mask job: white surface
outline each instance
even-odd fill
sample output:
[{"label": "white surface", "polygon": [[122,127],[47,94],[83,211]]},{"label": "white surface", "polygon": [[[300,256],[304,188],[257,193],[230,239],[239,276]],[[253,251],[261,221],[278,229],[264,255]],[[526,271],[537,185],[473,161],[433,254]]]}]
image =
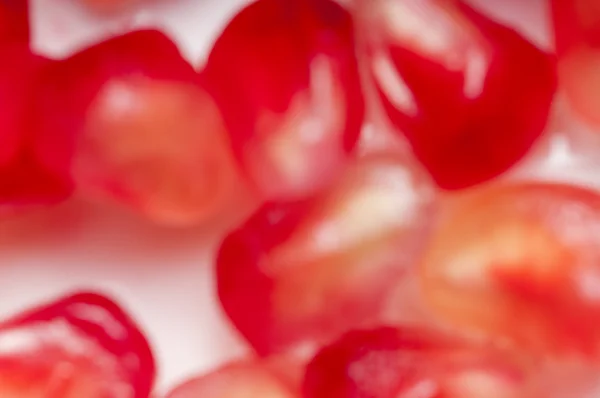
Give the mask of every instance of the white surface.
[{"label": "white surface", "polygon": [[[228,328],[215,301],[211,262],[212,250],[218,239],[219,232],[187,231],[170,231],[148,225],[143,221],[117,210],[97,209],[89,205],[71,203],[48,212],[28,215],[22,220],[0,223],[0,317],[71,290],[89,287],[102,289],[114,295],[140,322],[154,346],[160,372],[158,386],[161,391],[192,374],[204,371],[229,358],[243,353],[243,346]],[[161,26],[178,41],[184,53],[196,64],[202,61],[214,39],[234,10],[248,0],[169,0],[133,14],[104,18],[94,18],[67,0],[34,0],[33,10],[35,45],[40,51],[53,56],[61,57],[124,26]],[[512,22],[542,45],[547,46],[549,42],[544,17],[547,13],[540,0],[476,0],[487,9],[501,7],[500,17],[513,16]],[[560,166],[560,144],[555,151]],[[57,232],[55,224],[62,225]]]}]

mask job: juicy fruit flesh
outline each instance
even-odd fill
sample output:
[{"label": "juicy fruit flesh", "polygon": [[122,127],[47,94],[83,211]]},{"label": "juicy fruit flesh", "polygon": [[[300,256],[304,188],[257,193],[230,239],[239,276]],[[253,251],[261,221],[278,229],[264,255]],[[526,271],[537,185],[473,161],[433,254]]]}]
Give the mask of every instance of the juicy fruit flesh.
[{"label": "juicy fruit flesh", "polygon": [[600,224],[600,199],[596,193],[574,187],[531,183],[483,190],[448,208],[447,215],[436,230],[420,269],[423,288],[430,304],[442,316],[471,331],[497,341],[506,341],[536,353],[554,354],[575,353],[597,357],[600,338],[595,327],[599,312],[594,293],[599,273],[597,267],[599,259],[597,231]]},{"label": "juicy fruit flesh", "polygon": [[556,87],[556,68],[553,59],[510,29],[498,24],[461,2],[379,0],[358,2],[357,15],[362,21],[363,34],[371,73],[385,110],[396,129],[408,139],[416,155],[428,170],[439,186],[445,189],[461,189],[484,182],[503,173],[521,159],[544,130]]},{"label": "juicy fruit flesh", "polygon": [[258,363],[233,363],[208,374],[189,381],[177,387],[167,395],[167,398],[298,398],[292,388],[280,380],[265,367]]},{"label": "juicy fruit flesh", "polygon": [[523,366],[508,353],[475,347],[469,348],[456,341],[421,330],[383,328],[353,331],[324,348],[312,359],[307,368],[302,390],[304,398],[342,398],[353,397],[386,398],[479,398],[483,397],[498,398],[531,398],[525,394],[526,376]]},{"label": "juicy fruit flesh", "polygon": [[408,271],[408,265],[417,254],[426,226],[421,223],[432,205],[434,193],[429,181],[418,172],[411,163],[393,155],[378,155],[358,160],[329,191],[310,201],[289,204],[275,203],[264,206],[247,223],[227,237],[220,248],[217,261],[217,275],[220,299],[228,315],[260,354],[312,345],[362,323],[373,321],[387,293]]},{"label": "juicy fruit flesh", "polygon": [[219,113],[211,98],[199,88],[189,84],[154,81],[150,79],[133,77],[128,79],[113,79],[105,84],[88,110],[84,131],[79,147],[76,168],[76,178],[81,186],[97,190],[100,195],[107,192],[131,202],[152,218],[167,223],[181,224],[198,222],[217,212],[231,193],[236,175],[236,170]]},{"label": "juicy fruit flesh", "polygon": [[259,0],[246,7],[229,23],[216,42],[210,54],[205,71],[206,78],[223,112],[235,152],[254,184],[265,198],[275,200],[292,200],[307,197],[324,188],[339,175],[357,141],[364,115],[364,106],[354,49],[352,21],[348,12],[333,1],[301,1]]}]

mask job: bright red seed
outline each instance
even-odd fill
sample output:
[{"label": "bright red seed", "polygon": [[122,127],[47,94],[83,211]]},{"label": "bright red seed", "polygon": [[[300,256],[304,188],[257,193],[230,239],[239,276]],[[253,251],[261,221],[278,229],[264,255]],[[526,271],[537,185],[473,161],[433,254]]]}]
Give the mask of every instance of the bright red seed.
[{"label": "bright red seed", "polygon": [[440,187],[447,189],[460,189],[483,182],[499,175],[516,163],[528,150],[544,130],[556,87],[555,64],[553,58],[541,51],[514,31],[495,22],[459,1],[411,0],[362,0],[356,10],[366,44],[370,69],[388,115],[399,131],[406,136],[417,156],[429,171]]},{"label": "bright red seed", "polygon": [[309,364],[307,368],[302,390],[304,398],[495,398],[530,398],[538,396],[530,393],[525,369],[521,363],[507,354],[484,348],[471,348],[460,343],[422,330],[383,328],[350,332],[337,341],[323,348]]},{"label": "bright red seed", "polygon": [[78,293],[32,310],[0,324],[0,396],[11,398],[149,398],[155,374],[154,361],[148,343],[135,324],[114,302],[103,296],[92,293]]},{"label": "bright red seed", "polygon": [[178,386],[168,394],[166,398],[287,398],[299,398],[295,388],[279,378],[260,362],[237,362],[232,363],[205,375],[194,378]]},{"label": "bright red seed", "polygon": [[355,55],[352,20],[349,14],[335,2],[328,0],[258,0],[243,10],[232,20],[218,39],[208,59],[206,75],[223,110],[237,155],[255,184],[266,197],[280,199],[301,198],[328,185],[339,173],[357,141],[363,119],[364,107]]},{"label": "bright red seed", "polygon": [[441,317],[471,332],[475,332],[496,341],[511,342],[522,349],[541,354],[581,354],[595,358],[599,355],[600,332],[597,325],[600,320],[600,306],[597,299],[600,282],[600,197],[597,193],[576,187],[538,183],[523,183],[486,189],[448,202],[441,222],[434,234],[420,268],[423,290],[428,301]]},{"label": "bright red seed", "polygon": [[385,299],[407,273],[421,245],[421,240],[427,229],[427,218],[432,208],[433,190],[431,183],[409,162],[394,155],[374,155],[358,160],[329,190],[317,198],[296,202],[266,204],[243,225],[226,237],[219,250],[217,260],[218,294],[225,311],[238,329],[261,355],[282,351],[298,350],[309,354],[320,342],[327,341],[355,326],[379,322]]},{"label": "bright red seed", "polygon": [[37,118],[33,104],[40,91],[39,77],[43,70],[51,65],[51,61],[32,54],[26,42],[15,42],[0,44],[3,60],[0,65],[0,207],[13,209],[20,206],[52,203],[65,199],[72,192],[68,173],[47,168],[41,158],[49,153],[58,158],[69,156],[65,150],[53,142],[48,142],[47,145],[39,143],[35,122]]},{"label": "bright red seed", "polygon": [[38,104],[42,116],[39,128],[43,133],[39,139],[40,145],[55,145],[70,148],[72,157],[57,157],[50,153],[44,159],[49,168],[70,171],[78,187],[91,197],[108,198],[126,204],[158,222],[181,225],[202,222],[220,212],[239,182],[235,161],[229,147],[228,138],[218,109],[194,70],[183,58],[174,43],[161,33],[149,30],[129,33],[96,45],[57,64],[46,73],[45,91]]},{"label": "bright red seed", "polygon": [[599,70],[600,62],[600,5],[597,1],[583,0],[551,0],[554,27],[556,50],[559,56],[559,75],[561,84],[573,108],[587,121],[600,127],[600,97],[597,93],[600,89],[600,74]]}]

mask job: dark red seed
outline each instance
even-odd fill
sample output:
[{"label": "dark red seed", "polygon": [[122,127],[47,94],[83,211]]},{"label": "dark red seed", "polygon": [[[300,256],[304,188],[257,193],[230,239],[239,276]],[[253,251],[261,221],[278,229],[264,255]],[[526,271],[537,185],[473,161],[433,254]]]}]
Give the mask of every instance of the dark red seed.
[{"label": "dark red seed", "polygon": [[350,15],[341,7],[331,0],[260,0],[254,2],[234,17],[217,40],[210,54],[205,73],[213,91],[223,111],[236,154],[256,186],[267,198],[302,198],[330,183],[341,170],[357,141],[363,120],[364,108],[354,47],[353,25]]},{"label": "dark red seed", "polygon": [[[29,12],[29,0],[4,0],[0,2],[0,44],[6,41],[21,41],[27,43],[29,42],[30,35]],[[9,59],[4,56],[2,56],[3,61]]]},{"label": "dark red seed", "polygon": [[58,158],[68,156],[64,148],[52,141],[42,144],[38,140],[36,125],[38,118],[34,110],[34,100],[39,96],[41,84],[39,78],[44,69],[52,66],[52,61],[33,54],[30,50],[26,42],[11,42],[0,46],[0,51],[4,60],[0,66],[0,207],[15,207],[26,205],[53,203],[65,199],[71,192],[71,186],[67,172],[48,169],[42,159],[44,155],[49,153]]},{"label": "dark red seed", "polygon": [[417,156],[429,171],[440,187],[447,189],[461,189],[486,181],[506,171],[524,156],[545,128],[556,85],[556,69],[554,59],[533,45],[515,31],[497,23],[460,1],[438,2],[432,1],[398,0],[394,1],[363,1],[357,11],[357,18],[364,20],[363,33],[367,42],[370,66],[387,114],[398,130],[406,136]]}]

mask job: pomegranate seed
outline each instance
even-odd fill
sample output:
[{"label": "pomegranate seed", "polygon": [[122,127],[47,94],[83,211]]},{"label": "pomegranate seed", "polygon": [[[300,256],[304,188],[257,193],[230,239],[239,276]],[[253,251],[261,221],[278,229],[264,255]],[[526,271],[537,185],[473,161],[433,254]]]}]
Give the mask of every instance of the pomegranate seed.
[{"label": "pomegranate seed", "polygon": [[411,163],[392,155],[377,155],[359,159],[330,190],[316,198],[302,201],[266,204],[243,225],[226,237],[219,250],[217,260],[218,293],[224,309],[235,325],[261,355],[282,351],[306,349],[309,353],[313,345],[328,340],[354,326],[378,321],[378,312],[386,295],[407,272],[407,268],[419,251],[421,239],[426,229],[426,217],[432,206],[433,188]]},{"label": "pomegranate seed", "polygon": [[224,113],[236,153],[260,193],[271,199],[300,199],[326,186],[339,174],[358,138],[363,119],[364,108],[353,41],[353,26],[350,14],[331,0],[258,0],[241,11],[230,23],[218,39],[209,57],[205,73]]},{"label": "pomegranate seed", "polygon": [[529,149],[544,130],[556,85],[555,61],[514,31],[495,22],[459,1],[438,2],[431,0],[361,0],[356,15],[364,20],[363,29],[368,49],[369,65],[386,112],[397,129],[405,135],[417,156],[429,171],[439,186],[445,189],[460,189],[483,182],[499,175],[516,163]]},{"label": "pomegranate seed", "polygon": [[132,320],[110,299],[94,293],[78,293],[37,308],[0,324],[0,395],[4,397],[49,398],[148,398],[153,384],[155,369],[153,358],[147,342]]},{"label": "pomegranate seed", "polygon": [[[29,0],[5,0],[0,3],[0,43],[7,41],[20,41],[28,43],[30,35],[29,20]],[[2,58],[4,62],[10,58],[3,55]]]},{"label": "pomegranate seed", "polygon": [[556,50],[559,56],[559,74],[562,86],[573,108],[588,122],[600,127],[600,97],[596,94],[600,88],[600,73],[598,69],[600,62],[600,7],[597,2],[586,0],[551,0],[554,26]]},{"label": "pomegranate seed", "polygon": [[281,380],[260,363],[248,362],[235,362],[227,365],[208,374],[190,380],[178,386],[171,392],[167,394],[167,398],[233,398],[237,397],[252,398],[297,398],[297,394],[294,389]]},{"label": "pomegranate seed", "polygon": [[600,278],[600,240],[597,230],[600,220],[600,197],[597,193],[576,187],[538,183],[523,183],[518,185],[502,186],[486,189],[450,203],[443,219],[433,237],[420,269],[424,292],[433,308],[442,316],[469,330],[480,332],[494,339],[512,342],[528,350],[542,354],[559,354],[571,352],[587,355],[598,355],[600,332],[596,326],[600,319],[600,306],[597,299],[598,282]]},{"label": "pomegranate seed", "polygon": [[152,219],[167,224],[191,224],[203,221],[221,211],[238,182],[238,174],[218,108],[207,93],[193,68],[183,59],[174,43],[160,32],[148,30],[129,33],[89,48],[58,64],[46,74],[46,92],[39,102],[43,135],[40,141],[41,145],[56,142],[71,149],[73,156],[65,163],[62,158],[46,157],[45,161],[51,168],[70,169],[78,186],[91,197],[108,197],[137,209]]},{"label": "pomegranate seed", "polygon": [[527,392],[528,376],[522,364],[506,353],[495,352],[489,349],[473,348],[421,330],[382,328],[350,332],[334,343],[323,348],[309,364],[307,368],[302,390],[304,398],[479,398],[532,398]]},{"label": "pomegranate seed", "polygon": [[64,156],[64,151],[53,144],[37,147],[37,137],[33,119],[36,119],[32,110],[32,102],[39,92],[38,78],[43,69],[50,65],[51,61],[32,54],[26,42],[13,42],[0,45],[0,50],[5,58],[0,65],[0,143],[0,205],[3,209],[36,204],[48,204],[67,198],[71,191],[68,174],[55,172],[46,168],[38,155],[37,151],[50,152],[56,157]]}]

